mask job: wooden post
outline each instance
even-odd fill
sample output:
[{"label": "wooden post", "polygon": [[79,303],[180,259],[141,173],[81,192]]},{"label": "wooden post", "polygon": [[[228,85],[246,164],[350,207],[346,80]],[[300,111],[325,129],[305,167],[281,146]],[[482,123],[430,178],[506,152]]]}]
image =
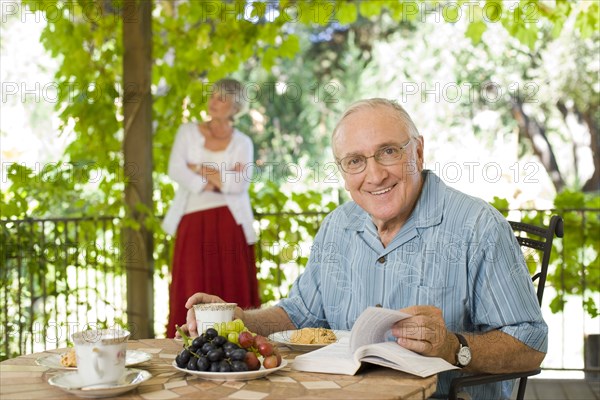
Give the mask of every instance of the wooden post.
[{"label": "wooden post", "polygon": [[153,0],[125,0],[123,7],[123,91],[124,137],[123,145],[124,159],[126,217],[133,219],[139,226],[139,230],[127,227],[122,230],[123,245],[122,260],[126,263],[127,279],[127,316],[132,338],[154,338],[154,304],[153,277],[154,271],[152,234],[146,229],[144,221],[147,213],[140,210],[140,205],[152,213],[152,172],[153,168],[152,151],[152,111],[151,82],[152,57],[151,52],[152,40],[151,15]]}]

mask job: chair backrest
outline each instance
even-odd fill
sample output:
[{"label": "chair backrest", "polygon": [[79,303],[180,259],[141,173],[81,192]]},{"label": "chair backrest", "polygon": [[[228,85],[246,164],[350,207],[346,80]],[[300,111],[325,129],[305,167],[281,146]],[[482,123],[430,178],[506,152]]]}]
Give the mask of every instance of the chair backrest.
[{"label": "chair backrest", "polygon": [[[523,249],[523,247],[534,249],[542,252],[542,260],[539,266],[540,267],[532,277],[533,282],[537,281],[537,296],[540,306],[541,306],[552,247],[553,240],[555,236],[561,238],[563,237],[563,218],[557,215],[553,215],[551,219],[548,227],[533,225],[519,222],[509,221],[519,243]],[[527,236],[523,236],[524,232]]]}]

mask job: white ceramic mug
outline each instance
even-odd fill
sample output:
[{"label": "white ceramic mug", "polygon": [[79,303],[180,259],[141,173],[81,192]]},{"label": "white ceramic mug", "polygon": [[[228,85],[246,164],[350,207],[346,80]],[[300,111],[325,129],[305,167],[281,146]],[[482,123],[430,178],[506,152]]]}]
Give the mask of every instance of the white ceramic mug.
[{"label": "white ceramic mug", "polygon": [[125,365],[127,342],[130,335],[128,331],[120,329],[103,329],[101,330],[89,330],[73,333],[72,338],[75,346],[78,374],[80,378],[82,386],[115,383],[125,372]]},{"label": "white ceramic mug", "polygon": [[194,305],[194,309],[197,325],[197,329],[199,334],[203,333],[206,329],[210,328],[219,323],[233,321],[234,313],[237,303],[205,303],[203,304],[198,304]]}]

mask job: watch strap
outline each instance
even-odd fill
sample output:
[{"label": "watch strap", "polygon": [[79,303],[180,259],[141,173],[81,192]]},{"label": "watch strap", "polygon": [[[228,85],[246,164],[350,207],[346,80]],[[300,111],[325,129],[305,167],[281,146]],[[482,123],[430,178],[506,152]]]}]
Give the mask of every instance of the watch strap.
[{"label": "watch strap", "polygon": [[468,343],[467,342],[463,335],[459,334],[460,333],[455,333],[455,335],[457,338],[461,346],[468,347]]}]

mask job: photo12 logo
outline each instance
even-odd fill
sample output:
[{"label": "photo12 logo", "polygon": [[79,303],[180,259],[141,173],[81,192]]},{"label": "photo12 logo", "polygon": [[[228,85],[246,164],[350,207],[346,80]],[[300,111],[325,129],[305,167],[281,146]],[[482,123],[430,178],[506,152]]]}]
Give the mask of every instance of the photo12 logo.
[{"label": "photo12 logo", "polygon": [[310,95],[314,103],[324,102],[325,103],[337,103],[339,94],[341,89],[341,84],[335,81],[325,82],[317,82],[306,84],[301,84],[297,82],[287,82],[280,81],[276,82],[248,82],[243,84],[240,92],[231,91],[222,93],[218,93],[216,86],[216,82],[203,82],[201,90],[204,103],[213,95],[229,95],[240,96],[243,101],[248,103],[282,101],[298,102],[306,94]]},{"label": "photo12 logo", "polygon": [[539,84],[533,81],[523,82],[512,82],[508,84],[501,84],[493,81],[475,82],[465,81],[460,83],[454,82],[416,82],[404,81],[401,85],[401,92],[400,99],[403,104],[410,100],[416,100],[423,103],[432,101],[436,103],[444,102],[451,103],[457,103],[461,101],[470,103],[474,103],[480,99],[488,103],[495,103],[508,98],[519,99],[524,103],[538,103],[537,94],[540,88]]},{"label": "photo12 logo", "polygon": [[116,21],[133,22],[137,21],[141,4],[136,1],[58,1],[44,1],[40,0],[28,1],[8,1],[2,0],[0,3],[0,12],[2,23],[6,23],[12,19],[17,19],[22,23],[38,23],[42,22],[51,23],[55,23],[61,20],[67,20],[73,22],[98,22],[104,18],[110,18]]},{"label": "photo12 logo", "polygon": [[116,82],[112,83],[102,82],[66,82],[62,83],[54,82],[14,82],[6,81],[1,83],[1,99],[3,104],[14,102],[29,103],[45,103],[54,104],[59,103],[78,104],[85,102],[89,104],[93,104],[100,101],[108,93],[116,99],[123,99],[123,103],[137,103],[141,101],[144,92],[139,84],[131,82],[123,84]]},{"label": "photo12 logo", "polygon": [[456,23],[463,20],[469,23],[480,21],[487,23],[498,23],[508,19],[513,19],[521,23],[530,23],[534,24],[538,22],[540,14],[539,4],[531,2],[507,1],[502,0],[488,1],[416,1],[403,1],[398,7],[403,21],[413,21],[442,23],[447,22],[452,23]]},{"label": "photo12 logo", "polygon": [[438,162],[426,164],[426,168],[433,171],[439,178],[448,183],[466,182],[471,183],[475,183],[480,180],[490,183],[494,183],[498,182],[503,178],[510,178],[513,183],[535,184],[539,184],[539,173],[541,169],[539,164],[534,162],[516,162],[509,166],[503,165],[497,162],[490,161],[485,163],[474,161],[466,161],[462,162],[450,162],[440,163]]}]

